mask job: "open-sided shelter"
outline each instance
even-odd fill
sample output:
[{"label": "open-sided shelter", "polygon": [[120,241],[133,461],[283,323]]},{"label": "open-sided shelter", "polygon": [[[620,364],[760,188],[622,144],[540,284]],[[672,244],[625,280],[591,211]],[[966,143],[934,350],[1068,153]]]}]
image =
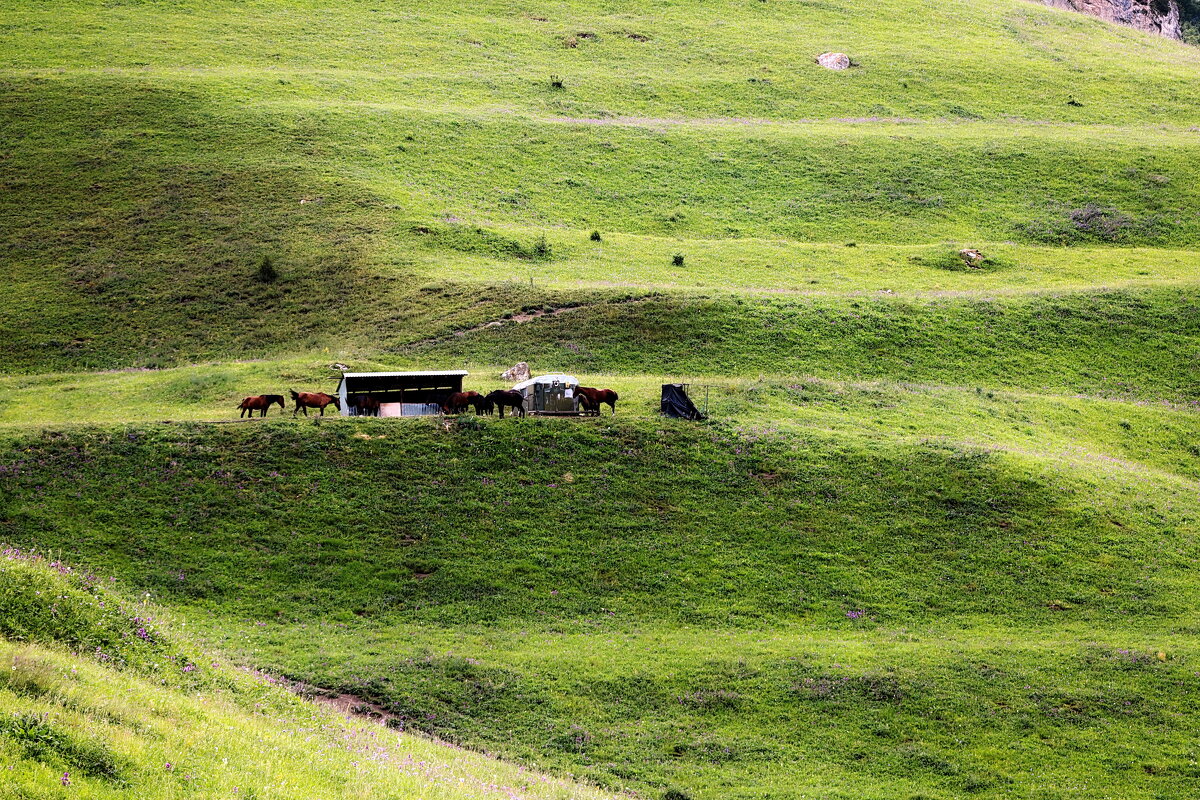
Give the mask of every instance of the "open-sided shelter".
[{"label": "open-sided shelter", "polygon": [[450,395],[462,391],[463,380],[469,373],[464,370],[443,371],[380,372],[344,373],[338,387],[342,415],[350,415],[356,399],[369,394],[381,403],[380,416],[414,416],[435,415]]}]

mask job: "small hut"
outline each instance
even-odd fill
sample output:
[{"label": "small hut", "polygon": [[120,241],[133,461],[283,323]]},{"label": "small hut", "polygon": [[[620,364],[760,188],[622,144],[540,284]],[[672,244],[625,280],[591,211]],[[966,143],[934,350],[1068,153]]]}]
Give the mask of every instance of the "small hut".
[{"label": "small hut", "polygon": [[537,376],[514,385],[513,389],[520,392],[524,397],[525,409],[527,413],[538,415],[578,415],[578,401],[575,390],[579,387],[579,380],[571,375],[559,373],[545,375]]}]

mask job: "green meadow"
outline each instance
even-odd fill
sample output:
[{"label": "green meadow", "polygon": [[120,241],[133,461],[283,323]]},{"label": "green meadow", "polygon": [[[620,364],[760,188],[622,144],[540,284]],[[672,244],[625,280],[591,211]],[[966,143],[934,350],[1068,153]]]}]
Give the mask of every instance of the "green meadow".
[{"label": "green meadow", "polygon": [[[513,3],[84,0],[0,3],[0,551],[0,797],[426,798],[962,798],[1191,798],[1200,772],[1195,736],[1200,588],[1200,49],[1021,0],[755,0]],[[242,421],[235,407],[245,395],[335,388],[340,370],[469,369],[466,389],[501,388],[500,372],[519,360],[620,392],[616,414],[584,419],[292,419],[292,409]],[[659,386],[686,381],[710,419],[690,424],[658,416]],[[856,66],[838,74],[813,63],[826,50],[846,51]],[[351,720],[310,700],[350,698]]]},{"label": "green meadow", "polygon": [[[158,616],[160,610],[58,562],[33,561],[6,553],[0,564],[0,600],[4,605],[0,645],[0,741],[5,797],[165,798],[182,797],[374,797],[591,799],[606,795],[418,736],[408,735],[368,722],[350,724],[335,713],[299,699],[273,679],[201,656],[182,631]],[[300,692],[311,700],[311,688]]]}]

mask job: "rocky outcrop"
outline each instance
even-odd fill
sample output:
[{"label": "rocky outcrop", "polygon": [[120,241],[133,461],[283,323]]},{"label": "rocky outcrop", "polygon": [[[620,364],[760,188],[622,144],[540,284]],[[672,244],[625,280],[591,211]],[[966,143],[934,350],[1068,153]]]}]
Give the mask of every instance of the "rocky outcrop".
[{"label": "rocky outcrop", "polygon": [[1095,16],[1110,22],[1126,25],[1136,29],[1178,39],[1182,39],[1181,18],[1181,8],[1179,0],[1041,0],[1046,5],[1071,10]]},{"label": "rocky outcrop", "polygon": [[531,377],[531,372],[529,366],[526,362],[519,362],[501,374],[501,378],[506,381],[513,382],[517,382],[527,380]]},{"label": "rocky outcrop", "polygon": [[825,52],[816,57],[817,63],[828,69],[838,71],[848,69],[852,66],[851,59],[845,53],[829,52]]}]

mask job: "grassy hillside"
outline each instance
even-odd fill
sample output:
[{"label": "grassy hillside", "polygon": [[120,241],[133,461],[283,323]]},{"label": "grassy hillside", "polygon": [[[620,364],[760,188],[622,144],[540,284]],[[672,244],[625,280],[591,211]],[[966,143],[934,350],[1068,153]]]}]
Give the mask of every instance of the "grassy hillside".
[{"label": "grassy hillside", "polygon": [[[52,554],[161,605],[203,648],[160,625],[139,636],[126,600],[82,576],[0,559],[0,763],[12,763],[20,796],[180,796],[337,797],[594,796],[523,770],[530,765],[646,798],[1190,798],[1199,773],[1194,741],[1200,457],[1200,49],[1020,0],[473,3],[67,0],[0,6],[0,544]],[[620,391],[618,416],[583,420],[232,420],[244,395],[334,387],[336,361],[361,369],[469,368],[468,389],[487,389],[518,359]],[[403,727],[520,761],[514,768],[418,739],[349,727],[215,661],[262,669],[378,703]],[[657,418],[658,384],[679,378],[707,391],[712,421],[697,426]],[[857,66],[837,74],[813,63],[827,49],[849,52]],[[986,256],[972,267],[957,252],[970,246]]]},{"label": "grassy hillside", "polygon": [[[365,3],[131,4],[59,2],[37,9],[13,3],[0,39],[0,152],[7,292],[2,302],[6,363],[22,371],[167,365],[219,357],[254,357],[324,348],[359,356],[472,327],[527,308],[607,299],[646,291],[975,294],[1067,289],[1089,304],[1096,289],[1195,282],[1198,243],[1196,49],[1016,0],[938,5],[739,2],[613,6],[555,3],[534,11],[486,3],[451,12],[432,4],[385,10]],[[849,51],[861,66],[840,75],[821,69],[811,58],[830,47]],[[962,269],[952,250],[980,246],[992,258],[983,272]],[[276,259],[280,280],[260,284],[254,270],[265,254]],[[721,321],[741,326],[745,315],[730,307]]]},{"label": "grassy hillside", "polygon": [[131,601],[103,586],[95,575],[76,573],[58,561],[51,564],[8,552],[0,559],[0,755],[3,759],[2,797],[166,798],[184,796],[270,798],[338,797],[521,798],[601,798],[600,792],[530,773],[460,749],[367,724],[351,724],[298,699],[272,681],[221,664],[176,641],[171,628],[148,618],[156,608]]},{"label": "grassy hillside", "polygon": [[[9,444],[3,500],[10,511],[3,538],[71,552],[93,569],[117,574],[188,617],[219,648],[242,660],[376,700],[417,728],[608,785],[658,793],[675,786],[705,797],[800,796],[814,790],[835,797],[1027,793],[1064,797],[1083,768],[1090,774],[1086,796],[1176,797],[1195,776],[1180,727],[1197,702],[1189,684],[1197,594],[1195,477],[1131,459],[1051,459],[1011,447],[995,451],[910,440],[902,433],[842,434],[821,428],[854,415],[855,391],[814,384],[801,388],[826,414],[802,428],[760,424],[701,427],[644,420],[478,422],[472,417],[453,425],[378,422],[149,427],[19,436]],[[757,387],[754,392],[781,403],[785,388]],[[864,391],[863,417],[885,396]],[[1181,472],[1193,468],[1195,457],[1181,450]]]}]

